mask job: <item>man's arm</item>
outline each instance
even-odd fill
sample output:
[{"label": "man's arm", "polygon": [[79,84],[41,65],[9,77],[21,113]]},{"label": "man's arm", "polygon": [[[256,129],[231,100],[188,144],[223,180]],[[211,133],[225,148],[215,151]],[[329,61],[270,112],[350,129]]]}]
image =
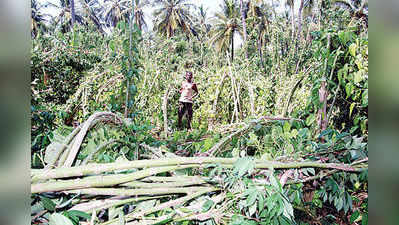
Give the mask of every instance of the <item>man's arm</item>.
[{"label": "man's arm", "polygon": [[193,84],[192,88],[195,92],[194,96],[192,97],[197,97],[195,96],[199,95],[198,88],[197,90],[197,85],[195,84]]},{"label": "man's arm", "polygon": [[183,88],[183,84],[182,82],[181,87],[179,91],[179,93],[182,93]]}]

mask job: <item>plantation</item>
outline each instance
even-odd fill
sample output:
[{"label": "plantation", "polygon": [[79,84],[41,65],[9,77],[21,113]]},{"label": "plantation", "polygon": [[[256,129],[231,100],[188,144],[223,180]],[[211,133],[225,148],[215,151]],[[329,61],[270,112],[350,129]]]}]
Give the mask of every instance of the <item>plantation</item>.
[{"label": "plantation", "polygon": [[[368,224],[368,0],[293,0],[281,1],[251,0],[215,0],[215,7],[208,8],[196,1],[182,0],[70,0],[48,1],[32,0],[31,95],[31,224],[177,224],[181,225],[246,224],[299,224]],[[193,99],[191,129],[187,129],[189,112],[183,117],[183,127],[178,126],[182,84],[186,79],[186,71],[191,71],[199,93]],[[54,8],[55,15],[46,15]]]}]

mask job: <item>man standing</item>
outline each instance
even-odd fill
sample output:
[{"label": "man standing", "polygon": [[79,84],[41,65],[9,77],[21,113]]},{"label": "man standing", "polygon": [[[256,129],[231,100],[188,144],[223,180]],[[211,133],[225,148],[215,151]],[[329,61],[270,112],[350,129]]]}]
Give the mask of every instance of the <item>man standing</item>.
[{"label": "man standing", "polygon": [[[196,84],[192,82],[193,77],[192,72],[188,71],[187,70],[185,78],[185,81],[183,81],[182,86],[180,90],[181,95],[179,99],[178,120],[178,127],[181,128],[182,118],[185,112],[187,111],[187,128],[191,130],[191,123],[193,112],[192,107],[193,103],[192,99],[198,95],[198,90]],[[195,91],[195,95],[193,97],[193,91]]]}]

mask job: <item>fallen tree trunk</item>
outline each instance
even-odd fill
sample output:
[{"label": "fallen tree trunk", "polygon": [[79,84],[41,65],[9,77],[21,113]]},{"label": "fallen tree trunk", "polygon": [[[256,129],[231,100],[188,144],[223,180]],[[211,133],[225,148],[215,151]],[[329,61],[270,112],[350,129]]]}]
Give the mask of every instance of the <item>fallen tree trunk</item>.
[{"label": "fallen tree trunk", "polygon": [[[151,160],[139,160],[126,162],[122,162],[102,164],[91,164],[69,168],[61,168],[42,170],[38,170],[32,171],[32,182],[48,179],[75,177],[100,174],[106,172],[117,171],[138,168],[152,168],[144,171],[159,170],[162,169],[162,166],[175,166],[177,170],[180,167],[190,168],[188,167],[199,167],[208,164],[214,164],[218,163],[223,166],[232,165],[240,158],[226,158],[204,157],[177,157],[175,158],[166,158]],[[260,160],[255,160],[255,168],[262,169],[267,169],[271,168],[278,169],[301,168],[309,167],[318,168],[328,168],[355,172],[359,169],[346,164],[313,162],[314,161],[304,162],[284,162]],[[129,182],[129,180],[121,183]],[[142,172],[145,170],[136,172]],[[154,174],[150,174],[149,176]]]},{"label": "fallen tree trunk", "polygon": [[124,121],[115,114],[111,112],[97,112],[90,116],[88,120],[83,124],[81,129],[79,133],[77,135],[74,140],[74,142],[71,148],[63,166],[64,167],[71,167],[77,155],[84,138],[86,135],[88,131],[93,125],[97,119],[110,119],[110,120],[114,119],[115,123],[120,123],[121,125]]}]

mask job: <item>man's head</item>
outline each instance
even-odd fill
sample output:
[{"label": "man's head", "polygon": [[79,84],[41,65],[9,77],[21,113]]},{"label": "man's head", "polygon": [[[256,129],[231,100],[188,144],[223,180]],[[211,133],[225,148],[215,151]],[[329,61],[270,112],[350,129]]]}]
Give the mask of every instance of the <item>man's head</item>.
[{"label": "man's head", "polygon": [[193,78],[192,72],[188,71],[186,71],[186,80],[190,82],[192,81],[192,76]]}]

